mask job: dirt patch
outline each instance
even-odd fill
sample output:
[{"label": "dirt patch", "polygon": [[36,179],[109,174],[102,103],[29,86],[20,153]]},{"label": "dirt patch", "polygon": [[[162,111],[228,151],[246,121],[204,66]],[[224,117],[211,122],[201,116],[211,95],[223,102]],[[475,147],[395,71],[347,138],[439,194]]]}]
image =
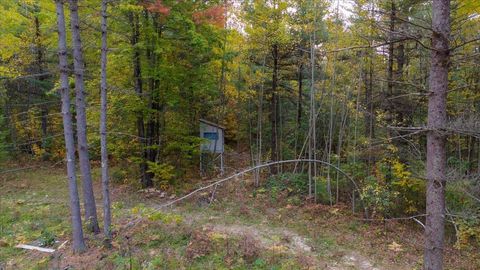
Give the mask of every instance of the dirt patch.
[{"label": "dirt patch", "polygon": [[204,256],[208,254],[212,251],[213,247],[213,244],[210,236],[208,235],[212,232],[209,229],[205,228],[203,230],[199,231],[197,230],[192,233],[192,237],[189,243],[186,248],[186,254],[187,258],[191,261],[196,258]]},{"label": "dirt patch", "polygon": [[[314,248],[308,243],[309,241],[307,238],[303,237],[295,232],[282,228],[283,229],[277,229],[259,226],[248,225],[241,225],[235,224],[231,225],[219,224],[209,224],[208,228],[213,231],[230,236],[246,236],[254,240],[260,248],[281,253],[289,253],[298,256],[302,256],[304,261],[310,261],[309,265],[322,265],[319,260]],[[373,270],[382,270],[384,268],[376,267],[365,257],[357,253],[353,252],[344,255],[336,262],[330,264],[323,264],[324,268],[333,270],[348,269]]]},{"label": "dirt patch", "polygon": [[382,270],[385,268],[375,267],[374,267],[372,263],[366,258],[358,253],[352,252],[341,257],[341,260],[337,263],[334,264],[327,267],[327,269],[332,270],[357,269],[360,270]]}]

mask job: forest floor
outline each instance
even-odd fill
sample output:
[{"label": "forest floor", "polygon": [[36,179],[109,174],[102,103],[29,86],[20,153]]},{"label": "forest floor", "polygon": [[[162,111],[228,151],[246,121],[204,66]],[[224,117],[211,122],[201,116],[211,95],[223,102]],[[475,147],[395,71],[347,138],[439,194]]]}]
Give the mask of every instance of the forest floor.
[{"label": "forest floor", "polygon": [[[179,204],[160,211],[154,211],[153,208],[173,198],[170,194],[164,196],[154,190],[139,192],[126,185],[114,184],[112,188],[114,233],[113,249],[103,248],[101,235],[85,234],[89,251],[81,255],[73,255],[70,251],[69,239],[70,230],[67,186],[63,168],[53,168],[47,166],[35,170],[14,172],[4,176],[0,185],[0,269],[332,269],[392,270],[399,269],[420,269],[423,251],[422,229],[412,221],[379,223],[367,223],[361,220],[361,215],[352,214],[350,207],[345,205],[329,206],[316,204],[294,203],[287,192],[273,195],[264,189],[254,189],[252,183],[247,178],[219,186],[213,198],[210,191],[199,194]],[[480,269],[480,259],[475,253],[454,249],[450,242],[445,253],[447,269]],[[52,254],[14,248],[19,243],[39,245],[43,243],[52,245],[57,251]],[[96,198],[101,197],[98,169],[94,170]],[[101,217],[101,203],[98,199],[98,212]],[[138,217],[142,217],[141,222],[131,225]]]}]

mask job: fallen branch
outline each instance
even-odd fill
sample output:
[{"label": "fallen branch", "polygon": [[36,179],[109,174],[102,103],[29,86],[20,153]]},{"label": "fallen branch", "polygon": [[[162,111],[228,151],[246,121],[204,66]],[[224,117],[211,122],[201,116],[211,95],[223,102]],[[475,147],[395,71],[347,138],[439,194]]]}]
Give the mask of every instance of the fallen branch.
[{"label": "fallen branch", "polygon": [[[336,166],[330,163],[324,161],[311,159],[295,159],[293,160],[286,160],[267,163],[252,167],[249,168],[234,174],[228,177],[219,180],[205,186],[197,189],[179,198],[159,206],[153,208],[154,211],[158,211],[163,208],[167,207],[186,199],[201,191],[208,189],[212,187],[216,187],[220,184],[233,179],[237,179],[239,175],[240,176],[253,171],[257,170],[261,168],[268,167],[274,165],[289,163],[308,162],[318,163],[329,166],[333,168],[342,174],[351,181],[354,186],[354,192],[361,193],[358,186],[354,179],[345,172]],[[128,223],[125,227],[130,227],[136,225],[142,220],[142,216]]]},{"label": "fallen branch", "polygon": [[64,241],[58,248],[58,250],[62,249],[68,242],[68,240]]},{"label": "fallen branch", "polygon": [[230,180],[235,179],[239,176],[244,174],[264,167],[268,167],[274,165],[289,163],[300,162],[309,162],[318,163],[329,166],[335,169],[341,173],[345,176],[352,182],[355,187],[355,191],[359,192],[359,188],[355,181],[345,172],[339,168],[334,165],[324,161],[319,160],[307,159],[297,159],[293,160],[286,160],[267,163],[256,166],[245,170],[230,176],[222,179],[203,187],[197,189],[177,199],[159,206],[154,209],[158,210],[162,208],[170,206],[185,199],[190,197],[195,194],[201,191],[212,187],[227,181]]},{"label": "fallen branch", "polygon": [[48,253],[51,253],[55,252],[55,249],[45,248],[29,245],[21,244],[15,246],[16,248],[20,248],[30,250],[35,250]]}]

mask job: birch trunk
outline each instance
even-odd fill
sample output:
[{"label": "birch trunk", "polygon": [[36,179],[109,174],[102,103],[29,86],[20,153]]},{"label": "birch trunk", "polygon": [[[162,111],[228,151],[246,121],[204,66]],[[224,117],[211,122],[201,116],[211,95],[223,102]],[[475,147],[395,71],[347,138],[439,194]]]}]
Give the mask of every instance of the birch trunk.
[{"label": "birch trunk", "polygon": [[78,0],[69,0],[70,7],[71,25],[73,50],[74,64],[76,99],[77,123],[77,130],[78,150],[80,165],[80,171],[82,175],[82,183],[84,198],[86,221],[87,219],[87,228],[96,234],[100,231],[98,223],[95,200],[93,190],[91,175],[86,130],[86,110],[84,78],[83,79],[84,69],[82,46],[80,31],[78,9]]},{"label": "birch trunk", "polygon": [[72,122],[72,117],[70,111],[70,101],[68,77],[66,35],[64,11],[63,2],[60,0],[56,0],[57,23],[59,40],[58,44],[59,54],[60,86],[60,90],[62,105],[62,112],[66,153],[66,158],[68,181],[69,186],[70,206],[72,227],[73,239],[73,252],[78,253],[83,252],[86,248],[83,236],[80,207],[76,178],[75,165],[75,149]]},{"label": "birch trunk", "polygon": [[102,17],[101,24],[102,39],[101,46],[101,105],[100,128],[101,150],[101,162],[102,184],[103,206],[104,229],[105,243],[108,248],[111,244],[111,212],[110,205],[109,182],[108,152],[107,145],[107,76],[106,71],[107,73],[107,0],[102,0],[101,7],[101,13]]},{"label": "birch trunk", "polygon": [[446,105],[448,86],[449,39],[450,35],[450,0],[434,0],[432,8],[432,44],[430,76],[429,81],[430,89],[428,107],[428,127],[429,131],[427,135],[427,166],[426,170],[427,178],[426,210],[425,239],[424,269],[429,270],[439,270],[443,269],[443,257],[445,222],[445,196],[446,174],[446,138],[440,129],[444,128],[447,120]]}]

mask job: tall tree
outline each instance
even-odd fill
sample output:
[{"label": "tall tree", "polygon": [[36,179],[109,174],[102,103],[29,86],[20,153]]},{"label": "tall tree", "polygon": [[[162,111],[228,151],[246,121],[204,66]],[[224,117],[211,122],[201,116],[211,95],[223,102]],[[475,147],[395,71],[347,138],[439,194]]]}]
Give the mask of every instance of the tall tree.
[{"label": "tall tree", "polygon": [[[292,30],[291,25],[291,16],[287,11],[288,1],[280,0],[275,0],[271,1],[257,1],[245,2],[247,32],[249,35],[250,50],[255,51],[261,55],[267,54],[266,65],[271,71],[271,76],[270,87],[266,88],[265,94],[266,100],[269,101],[269,110],[268,114],[270,123],[270,157],[271,161],[276,161],[280,159],[281,155],[280,151],[282,142],[280,134],[280,128],[281,122],[279,109],[281,102],[280,96],[284,93],[282,84],[284,80],[282,73],[287,64],[285,60],[292,52],[294,43],[290,34]],[[280,166],[271,166],[271,173],[275,174],[280,171]],[[252,60],[257,63],[262,62],[252,56]]]},{"label": "tall tree", "polygon": [[85,96],[84,73],[84,68],[82,45],[80,33],[80,29],[78,9],[78,0],[69,0],[70,8],[71,24],[74,64],[76,103],[77,131],[78,151],[80,166],[80,171],[82,175],[82,183],[84,198],[86,220],[88,229],[95,233],[100,232],[98,221],[95,201],[92,182],[91,171],[88,149],[87,136],[86,105]]},{"label": "tall tree", "polygon": [[76,179],[75,162],[75,149],[72,122],[72,118],[70,110],[70,101],[68,77],[67,49],[66,42],[66,34],[63,0],[56,0],[57,23],[59,40],[58,40],[60,80],[60,91],[62,102],[62,112],[66,154],[67,171],[69,187],[70,204],[73,238],[73,252],[78,253],[83,252],[86,248],[83,236],[79,198]]},{"label": "tall tree", "polygon": [[[143,82],[142,75],[141,60],[140,49],[138,48],[138,44],[140,41],[140,27],[139,16],[137,12],[133,11],[129,11],[128,16],[131,27],[132,33],[130,39],[130,44],[133,48],[133,57],[132,61],[133,65],[133,72],[134,86],[135,92],[138,98],[142,100],[143,92]],[[141,183],[143,187],[147,187],[151,185],[151,179],[148,179],[147,170],[147,162],[146,164],[147,151],[145,139],[145,129],[143,111],[136,111],[136,121],[137,135],[140,141],[142,155],[140,163],[140,167]]]},{"label": "tall tree", "polygon": [[428,106],[427,160],[426,168],[427,180],[426,209],[425,240],[424,270],[439,270],[443,269],[443,260],[445,221],[445,196],[446,174],[446,138],[442,130],[447,125],[447,112],[448,71],[450,48],[449,49],[450,29],[450,0],[433,0],[432,11],[432,41],[431,62],[429,83],[430,87]]},{"label": "tall tree", "polygon": [[108,152],[107,145],[107,49],[108,51],[107,42],[107,0],[102,0],[101,7],[101,14],[102,18],[101,23],[101,31],[102,35],[101,40],[101,107],[100,126],[101,148],[101,160],[102,186],[103,204],[104,226],[105,244],[110,247],[111,243],[111,214],[110,205],[109,182]]}]

